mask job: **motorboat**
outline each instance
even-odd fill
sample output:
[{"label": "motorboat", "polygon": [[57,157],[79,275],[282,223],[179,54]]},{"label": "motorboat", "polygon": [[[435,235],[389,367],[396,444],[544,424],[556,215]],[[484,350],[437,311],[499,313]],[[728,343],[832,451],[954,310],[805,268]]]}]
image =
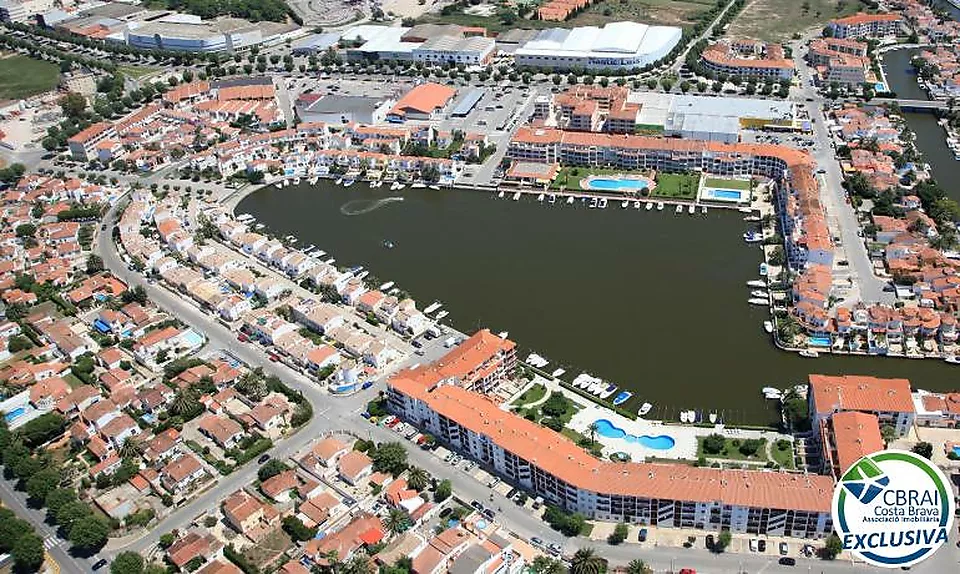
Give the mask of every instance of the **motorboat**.
[{"label": "motorboat", "polygon": [[638,415],[642,417],[648,414],[652,410],[653,406],[650,402],[644,402],[638,411]]},{"label": "motorboat", "polygon": [[764,290],[752,290],[751,292],[751,296],[754,297],[761,298],[765,298],[769,296],[768,292]]},{"label": "motorboat", "polygon": [[752,305],[763,306],[768,305],[769,303],[768,299],[764,298],[750,298],[749,300],[748,298],[748,303]]},{"label": "motorboat", "polygon": [[707,206],[701,206],[701,214],[707,214],[708,210]]},{"label": "motorboat", "polygon": [[764,262],[759,264],[759,266],[758,271],[759,275],[764,276],[764,277],[768,275],[768,265]]},{"label": "motorboat", "polygon": [[301,181],[300,177],[296,177],[294,178],[293,179],[293,185],[298,185],[302,182]]},{"label": "motorboat", "polygon": [[537,198],[537,201],[541,203],[543,202],[545,198],[545,194],[544,193],[540,193]]},{"label": "motorboat", "polygon": [[520,199],[521,195],[520,191],[516,192],[515,193],[512,197],[512,198],[514,201],[518,201]]},{"label": "motorboat", "polygon": [[343,182],[343,177],[339,177],[339,178],[335,180],[335,184],[337,185],[341,185]]},{"label": "motorboat", "polygon": [[411,188],[418,189],[422,189],[427,187],[426,183],[420,182],[416,182],[411,185]]},{"label": "motorboat", "polygon": [[575,200],[574,196],[569,196],[566,203],[569,205],[571,205],[573,204]]},{"label": "motorboat", "polygon": [[709,413],[709,420],[711,424],[716,424],[716,423],[718,416],[716,412],[713,412]]},{"label": "motorboat", "polygon": [[743,221],[748,222],[759,222],[763,219],[758,215],[750,215],[743,218]]},{"label": "motorboat", "polygon": [[634,202],[634,207],[636,210],[640,210],[641,208],[641,202],[638,200]]},{"label": "motorboat", "polygon": [[746,206],[738,207],[738,211],[742,213],[746,213],[749,214],[753,212],[752,208]]},{"label": "motorboat", "polygon": [[598,206],[601,209],[605,209],[607,206],[608,202],[607,198],[600,198]]},{"label": "motorboat", "polygon": [[743,240],[747,243],[758,243],[763,241],[763,237],[762,233],[757,233],[752,231],[748,231],[743,234]]},{"label": "motorboat", "polygon": [[442,303],[438,301],[435,301],[423,310],[423,314],[429,314],[441,308],[442,307]]},{"label": "motorboat", "polygon": [[682,423],[686,423],[690,422],[689,419],[688,412],[686,411],[681,411],[679,416],[680,418],[680,422]]},{"label": "motorboat", "polygon": [[678,204],[675,209],[675,213],[678,214],[682,213],[683,211],[683,206],[679,204]]},{"label": "motorboat", "polygon": [[654,205],[652,202],[646,202],[645,209],[647,211],[649,211],[653,209]]},{"label": "motorboat", "polygon": [[395,246],[394,242],[393,242],[389,240],[384,240],[383,244],[383,248],[384,247],[388,249],[393,249]]},{"label": "motorboat", "polygon": [[772,333],[774,329],[773,323],[770,321],[764,321],[763,324],[764,331],[767,333]]},{"label": "motorboat", "polygon": [[382,292],[386,292],[396,284],[392,281],[387,281],[389,282],[384,283],[379,286],[379,290]]},{"label": "motorboat", "polygon": [[441,320],[450,314],[445,310],[443,310],[438,313],[437,312],[436,319],[437,321]]},{"label": "motorboat", "polygon": [[616,395],[612,402],[613,406],[618,406],[628,401],[632,397],[632,393],[628,391],[622,391]]},{"label": "motorboat", "polygon": [[656,209],[661,212],[664,208],[664,206],[663,202],[658,202],[656,205]]},{"label": "motorboat", "polygon": [[565,373],[565,370],[561,368],[558,368],[552,372],[551,375],[553,377],[559,377]]},{"label": "motorboat", "polygon": [[600,398],[606,399],[613,395],[618,389],[617,385],[613,384],[609,384],[608,386],[599,393]]},{"label": "motorboat", "polygon": [[945,358],[944,361],[953,364],[960,364],[960,356],[951,356]]},{"label": "motorboat", "polygon": [[[501,199],[505,197],[505,191],[500,191],[497,196],[497,197]],[[395,183],[394,185],[396,185]],[[393,190],[393,187],[392,188]]]},{"label": "motorboat", "polygon": [[434,185],[429,185],[428,188],[432,190],[439,190],[441,189],[439,185],[433,184]]},{"label": "motorboat", "polygon": [[761,288],[765,288],[767,287],[767,283],[765,281],[761,280],[751,280],[746,283],[747,287]]},{"label": "motorboat", "polygon": [[689,410],[690,411],[687,411],[689,423],[695,423],[699,421],[698,414],[693,410]]},{"label": "motorboat", "polygon": [[817,358],[819,355],[817,351],[808,349],[804,349],[806,350],[802,350],[798,353],[801,357],[808,358]]},{"label": "motorboat", "polygon": [[498,337],[505,340],[509,336],[509,332],[507,331],[503,331],[498,333]]},{"label": "motorboat", "polygon": [[598,203],[598,199],[594,197],[590,200],[589,207],[592,209],[597,207]]},{"label": "motorboat", "polygon": [[762,387],[761,391],[765,398],[769,400],[779,400],[782,396],[782,390],[772,387]]},{"label": "motorboat", "polygon": [[696,206],[694,204],[690,204],[688,207],[688,214],[694,214],[696,210]]},{"label": "motorboat", "polygon": [[539,355],[535,353],[530,353],[525,360],[525,362],[537,368],[541,368],[545,367],[549,363],[546,359]]},{"label": "motorboat", "polygon": [[313,177],[311,177],[308,181],[310,185],[314,185],[318,182],[319,178],[320,177],[315,176]]},{"label": "motorboat", "polygon": [[355,180],[353,179],[345,179],[343,182],[343,186],[345,187],[349,187],[353,185],[355,182]]},{"label": "motorboat", "polygon": [[550,194],[549,196],[548,203],[551,204],[551,205],[556,203],[557,197],[555,194]]},{"label": "motorboat", "polygon": [[629,205],[629,201],[627,200],[623,200],[621,203],[621,209],[626,209]]}]

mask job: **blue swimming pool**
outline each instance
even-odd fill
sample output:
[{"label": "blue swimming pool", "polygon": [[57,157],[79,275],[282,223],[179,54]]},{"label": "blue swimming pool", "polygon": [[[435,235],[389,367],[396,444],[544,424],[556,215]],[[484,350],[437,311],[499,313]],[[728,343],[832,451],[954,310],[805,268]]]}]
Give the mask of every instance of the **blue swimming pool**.
[{"label": "blue swimming pool", "polygon": [[809,345],[813,346],[824,347],[828,347],[831,345],[831,341],[829,337],[810,337],[809,340]]},{"label": "blue swimming pool", "polygon": [[735,202],[746,201],[744,194],[748,192],[740,190],[715,188],[708,188],[703,190],[703,197],[706,199],[710,199],[722,201],[731,201]]},{"label": "blue swimming pool", "polygon": [[953,448],[953,452],[958,456],[960,456],[960,445],[954,445]]},{"label": "blue swimming pool", "polygon": [[629,434],[606,419],[600,419],[594,422],[597,426],[597,433],[601,436],[607,438],[621,439],[627,442],[637,443],[644,447],[656,450],[669,450],[675,446],[675,440],[671,437],[667,435],[655,435],[657,436],[644,435],[638,436]]},{"label": "blue swimming pool", "polygon": [[185,332],[182,336],[183,340],[187,342],[191,347],[201,346],[204,341],[203,336],[196,332],[191,329]]},{"label": "blue swimming pool", "polygon": [[7,422],[10,422],[18,418],[23,415],[26,411],[26,407],[18,407],[6,413],[5,412],[4,417]]},{"label": "blue swimming pool", "polygon": [[642,179],[622,178],[592,178],[587,181],[588,188],[594,189],[611,191],[628,190],[640,190],[648,188],[648,182]]}]

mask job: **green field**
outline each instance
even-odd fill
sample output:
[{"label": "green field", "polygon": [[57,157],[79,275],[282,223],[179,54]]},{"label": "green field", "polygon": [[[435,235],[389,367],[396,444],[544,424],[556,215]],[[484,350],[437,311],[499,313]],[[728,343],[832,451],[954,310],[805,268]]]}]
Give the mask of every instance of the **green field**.
[{"label": "green field", "polygon": [[59,77],[59,67],[53,63],[32,59],[18,54],[0,58],[0,100],[12,100],[26,98],[36,94],[48,91],[56,87]]},{"label": "green field", "polygon": [[118,66],[117,71],[127,77],[135,80],[160,70],[160,68],[148,66],[130,66]]},{"label": "green field", "polygon": [[706,178],[704,182],[704,186],[710,188],[729,189],[749,191],[751,187],[750,181],[737,179],[713,178]]},{"label": "green field", "polygon": [[679,174],[671,174],[661,173],[657,175],[657,185],[651,192],[652,196],[676,199],[695,199],[699,181],[699,176],[695,175]]},{"label": "green field", "polygon": [[859,11],[867,11],[867,7],[857,0],[751,0],[733,20],[727,32],[727,36],[752,38],[767,41],[783,42],[789,40],[794,34],[810,28],[822,28],[829,20],[850,15]]}]

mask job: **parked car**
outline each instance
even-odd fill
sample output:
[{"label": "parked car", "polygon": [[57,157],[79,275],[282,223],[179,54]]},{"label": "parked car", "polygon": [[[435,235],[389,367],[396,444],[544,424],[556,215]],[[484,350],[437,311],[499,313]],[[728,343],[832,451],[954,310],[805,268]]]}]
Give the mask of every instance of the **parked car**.
[{"label": "parked car", "polygon": [[548,552],[553,555],[558,556],[562,553],[562,547],[557,543],[550,543],[547,547]]},{"label": "parked car", "polygon": [[778,562],[780,565],[789,566],[794,566],[796,565],[796,561],[794,558],[790,557],[781,557]]},{"label": "parked car", "polygon": [[479,511],[482,510],[483,506],[479,501],[475,500],[473,500],[470,504],[473,508]]},{"label": "parked car", "polygon": [[543,540],[538,537],[532,537],[530,541],[532,545],[538,547],[542,547],[543,545]]},{"label": "parked car", "polygon": [[104,559],[100,559],[92,566],[92,570],[96,571],[106,566],[108,561]]},{"label": "parked car", "polygon": [[495,514],[492,509],[486,509],[483,511],[483,515],[488,519],[492,521],[495,518]]},{"label": "parked car", "polygon": [[766,547],[767,545],[765,540],[762,539],[758,541],[758,551],[762,553],[766,551]]},{"label": "parked car", "polygon": [[757,550],[757,540],[755,539],[750,539],[748,544],[750,552],[756,552]]},{"label": "parked car", "polygon": [[705,540],[707,550],[708,549],[712,549],[714,546],[714,537],[712,534],[708,534]]},{"label": "parked car", "polygon": [[789,548],[787,543],[785,542],[780,542],[779,545],[779,554],[784,555],[788,554]]},{"label": "parked car", "polygon": [[257,462],[262,465],[263,464],[268,461],[271,457],[271,455],[269,454],[264,454],[258,458]]},{"label": "parked car", "polygon": [[638,537],[638,541],[641,542],[645,542],[647,539],[648,534],[648,530],[646,528],[642,528],[639,530]]}]

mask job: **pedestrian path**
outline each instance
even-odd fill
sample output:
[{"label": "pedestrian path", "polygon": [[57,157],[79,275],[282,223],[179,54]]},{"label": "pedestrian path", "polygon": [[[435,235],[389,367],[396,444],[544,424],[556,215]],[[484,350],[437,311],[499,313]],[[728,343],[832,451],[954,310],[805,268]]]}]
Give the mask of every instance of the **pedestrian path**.
[{"label": "pedestrian path", "polygon": [[43,546],[45,550],[49,550],[62,545],[64,541],[56,536],[49,536],[43,540]]}]

